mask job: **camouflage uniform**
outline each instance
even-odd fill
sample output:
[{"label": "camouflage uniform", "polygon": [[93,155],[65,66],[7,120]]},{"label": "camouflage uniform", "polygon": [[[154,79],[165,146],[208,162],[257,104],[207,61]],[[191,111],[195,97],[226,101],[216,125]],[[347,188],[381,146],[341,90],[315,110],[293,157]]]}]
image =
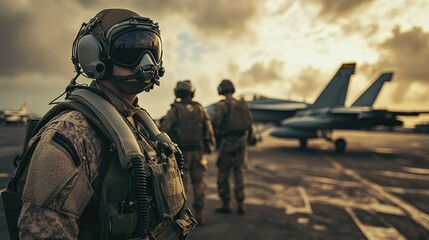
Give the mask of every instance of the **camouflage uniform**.
[{"label": "camouflage uniform", "polygon": [[[102,149],[108,146],[102,146],[101,135],[93,129],[82,113],[75,111],[67,111],[61,113],[47,124],[41,130],[33,139],[41,136],[30,163],[27,179],[23,195],[23,205],[18,223],[21,239],[98,239],[93,230],[96,226],[90,226],[82,221],[81,216],[94,195],[99,195],[101,181],[98,179]],[[136,108],[124,100],[118,97],[98,83],[94,82],[90,85],[106,94],[114,107],[123,115],[131,120]],[[55,136],[59,137],[70,144],[75,150],[76,155],[72,154],[57,141]],[[157,219],[151,217],[150,230],[161,222]],[[143,139],[139,139],[145,147],[150,148],[148,142]],[[137,126],[138,130],[143,127]]]},{"label": "camouflage uniform", "polygon": [[[247,131],[241,134],[231,134],[223,130],[226,128],[225,123],[228,119],[229,109],[228,104],[239,104],[237,100],[233,98],[229,99],[228,98],[219,102],[216,106],[215,114],[212,119],[213,126],[216,132],[220,132],[222,137],[217,163],[218,171],[218,193],[221,199],[225,203],[229,203],[231,199],[230,192],[229,178],[232,170],[234,177],[234,181],[235,189],[234,187],[235,198],[237,202],[243,202],[245,198],[244,187],[245,189],[245,173],[247,157],[247,139],[249,132]],[[246,111],[249,119],[251,119],[250,112],[246,106]]]},{"label": "camouflage uniform", "polygon": [[[206,184],[205,179],[207,172],[207,160],[203,157],[204,152],[209,154],[214,148],[215,140],[212,125],[209,117],[203,108],[199,103],[191,101],[190,99],[185,99],[179,102],[174,103],[163,120],[160,128],[172,137],[173,141],[177,143],[182,151],[184,156],[184,175],[183,180],[185,187],[185,191],[189,194],[192,183],[194,200],[193,205],[197,219],[201,223],[203,221],[202,213],[204,209],[205,201],[205,194]],[[185,146],[180,140],[180,136],[178,136],[178,131],[179,124],[189,124],[185,118],[179,118],[178,116],[179,107],[175,104],[180,104],[185,105],[187,109],[182,111],[197,109],[197,114],[201,114],[201,122],[197,124],[201,129],[201,138],[196,138],[202,140],[194,146]]]}]

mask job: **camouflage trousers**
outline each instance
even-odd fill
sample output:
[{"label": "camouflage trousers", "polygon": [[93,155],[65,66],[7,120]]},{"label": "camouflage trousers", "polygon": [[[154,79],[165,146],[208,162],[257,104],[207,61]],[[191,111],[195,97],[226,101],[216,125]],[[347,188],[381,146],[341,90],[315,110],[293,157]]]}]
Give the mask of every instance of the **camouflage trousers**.
[{"label": "camouflage trousers", "polygon": [[197,150],[193,151],[183,151],[184,159],[184,173],[183,182],[185,187],[185,191],[188,196],[191,192],[192,187],[193,199],[193,208],[196,210],[203,210],[205,203],[205,196],[206,182],[205,180],[207,172],[207,160],[203,156],[202,150]]},{"label": "camouflage trousers", "polygon": [[240,202],[245,200],[245,195],[244,191],[245,185],[245,175],[247,156],[247,145],[244,139],[238,138],[239,139],[234,138],[232,139],[224,139],[221,146],[217,162],[218,172],[218,178],[217,182],[218,186],[218,193],[220,197],[223,202],[228,202],[231,200],[230,191],[230,184],[229,180],[232,171],[233,175],[234,181],[234,187],[235,199]]}]

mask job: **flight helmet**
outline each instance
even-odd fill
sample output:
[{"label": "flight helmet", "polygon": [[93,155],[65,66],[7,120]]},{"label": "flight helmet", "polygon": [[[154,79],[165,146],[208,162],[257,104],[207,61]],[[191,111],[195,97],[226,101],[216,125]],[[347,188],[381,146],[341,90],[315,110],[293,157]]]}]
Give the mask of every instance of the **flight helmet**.
[{"label": "flight helmet", "polygon": [[233,83],[229,80],[227,79],[223,79],[225,80],[222,80],[218,87],[218,94],[221,95],[225,95],[227,93],[233,93],[235,92],[235,88]]},{"label": "flight helmet", "polygon": [[[118,88],[127,93],[135,94],[144,91],[150,91],[155,84],[159,85],[159,80],[164,74],[165,70],[162,64],[162,43],[158,23],[153,22],[150,18],[143,17],[132,11],[124,9],[104,9],[88,22],[83,24],[77,35],[72,48],[72,62],[77,73],[82,73],[84,76],[98,80],[111,79]],[[113,65],[115,65],[132,70],[132,74],[128,76],[115,76],[113,73]]]},{"label": "flight helmet", "polygon": [[193,98],[195,93],[195,89],[192,84],[190,80],[186,80],[182,81],[178,81],[174,91],[176,98],[182,98],[180,99],[189,98]]}]

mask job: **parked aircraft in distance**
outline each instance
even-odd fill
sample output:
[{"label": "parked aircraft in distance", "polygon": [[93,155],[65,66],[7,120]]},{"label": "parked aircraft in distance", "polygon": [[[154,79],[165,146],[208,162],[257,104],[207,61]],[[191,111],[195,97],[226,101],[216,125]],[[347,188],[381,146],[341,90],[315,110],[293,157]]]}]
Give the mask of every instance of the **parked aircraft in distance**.
[{"label": "parked aircraft in distance", "polygon": [[25,102],[24,102],[19,109],[20,110],[6,110],[0,111],[0,122],[11,123],[26,123],[29,117],[29,114],[27,110],[27,106]]},{"label": "parked aircraft in distance", "polygon": [[370,129],[376,126],[384,126],[391,127],[403,125],[403,122],[396,118],[399,116],[417,116],[422,113],[429,113],[426,111],[417,112],[417,111],[406,112],[400,111],[390,111],[386,109],[373,109],[372,107],[384,83],[391,80],[393,76],[392,71],[381,75],[350,107],[324,107],[320,108],[310,107],[306,110],[298,111],[293,117],[283,120],[279,126],[275,128],[271,135],[276,137],[298,139],[301,147],[306,148],[308,139],[322,138],[335,144],[336,150],[342,153],[346,148],[346,141],[342,138],[332,139],[333,130],[338,129]]}]

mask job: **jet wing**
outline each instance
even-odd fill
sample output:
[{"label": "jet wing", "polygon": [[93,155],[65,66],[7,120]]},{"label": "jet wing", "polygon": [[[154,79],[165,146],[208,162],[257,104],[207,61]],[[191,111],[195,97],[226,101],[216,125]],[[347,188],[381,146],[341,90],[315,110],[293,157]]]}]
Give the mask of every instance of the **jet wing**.
[{"label": "jet wing", "polygon": [[302,103],[287,103],[281,104],[283,103],[275,104],[251,104],[250,102],[249,106],[250,110],[261,111],[273,111],[278,112],[280,111],[295,112],[299,110],[302,110],[308,107],[308,104]]},{"label": "jet wing", "polygon": [[335,115],[339,116],[344,115],[342,116],[349,115],[360,115],[361,117],[366,116],[379,116],[384,115],[384,116],[388,115],[393,117],[394,116],[417,116],[421,114],[429,114],[429,111],[392,111],[385,109],[380,109],[364,108],[366,107],[360,108],[356,108],[350,107],[352,108],[344,108],[332,109],[327,113],[330,115]]},{"label": "jet wing", "polygon": [[408,112],[402,111],[390,111],[391,113],[396,115],[399,116],[417,116],[421,114],[429,114],[429,111],[412,111]]},{"label": "jet wing", "polygon": [[252,114],[253,120],[254,122],[267,123],[271,123],[280,124],[281,121],[287,118],[294,116],[297,111],[301,110],[306,109],[308,105],[304,103],[293,103],[263,104],[255,104],[249,103],[249,108]]}]

